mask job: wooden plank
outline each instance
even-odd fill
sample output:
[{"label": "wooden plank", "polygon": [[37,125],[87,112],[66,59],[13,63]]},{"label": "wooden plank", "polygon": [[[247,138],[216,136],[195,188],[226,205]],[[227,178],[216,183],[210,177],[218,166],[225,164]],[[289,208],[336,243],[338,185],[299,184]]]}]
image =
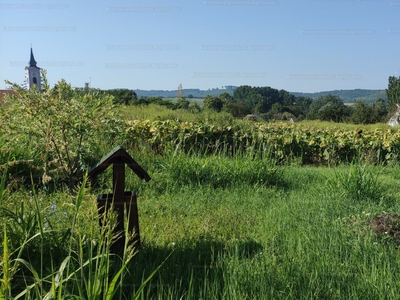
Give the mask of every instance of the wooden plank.
[{"label": "wooden plank", "polygon": [[125,194],[125,198],[126,210],[128,221],[128,232],[130,233],[134,233],[135,235],[133,239],[133,241],[135,249],[139,250],[141,245],[140,244],[140,239],[139,218],[138,214],[137,199],[136,194],[133,190],[130,195]]},{"label": "wooden plank", "polygon": [[90,169],[88,174],[89,178],[93,178],[97,176],[97,175],[101,173],[115,162],[123,161],[126,165],[134,171],[140,178],[146,180],[144,181],[148,181],[151,179],[147,172],[128,154],[124,148],[118,146],[112,150],[106,155],[94,166]]}]

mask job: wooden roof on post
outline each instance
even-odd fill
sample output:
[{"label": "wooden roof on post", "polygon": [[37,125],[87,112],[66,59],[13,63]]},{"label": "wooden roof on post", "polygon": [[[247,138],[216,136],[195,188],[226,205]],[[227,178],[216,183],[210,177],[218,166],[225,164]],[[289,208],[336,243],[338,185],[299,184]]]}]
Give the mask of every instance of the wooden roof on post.
[{"label": "wooden roof on post", "polygon": [[143,180],[143,178],[146,182],[151,179],[147,172],[127,153],[125,149],[119,146],[112,150],[98,162],[95,166],[90,169],[88,174],[89,178],[93,178],[101,173],[110,166],[116,163],[125,163],[129,167],[137,174],[139,178]]}]

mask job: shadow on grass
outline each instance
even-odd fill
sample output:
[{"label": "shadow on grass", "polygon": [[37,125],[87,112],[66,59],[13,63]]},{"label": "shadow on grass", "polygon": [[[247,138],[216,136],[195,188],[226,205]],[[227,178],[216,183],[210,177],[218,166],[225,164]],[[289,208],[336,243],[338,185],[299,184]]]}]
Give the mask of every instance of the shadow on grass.
[{"label": "shadow on grass", "polygon": [[182,247],[178,245],[167,247],[154,247],[143,243],[140,251],[133,260],[133,262],[129,269],[129,273],[137,289],[141,282],[151,274],[159,265],[163,265],[147,286],[144,291],[145,298],[155,297],[160,294],[169,295],[173,294],[180,297],[188,293],[193,293],[193,295],[198,295],[203,291],[212,289],[217,293],[224,291],[225,281],[223,273],[227,268],[226,264],[230,262],[238,262],[253,259],[255,256],[263,251],[263,245],[251,240],[228,244],[217,241],[209,241],[208,240],[195,242],[192,246]]}]

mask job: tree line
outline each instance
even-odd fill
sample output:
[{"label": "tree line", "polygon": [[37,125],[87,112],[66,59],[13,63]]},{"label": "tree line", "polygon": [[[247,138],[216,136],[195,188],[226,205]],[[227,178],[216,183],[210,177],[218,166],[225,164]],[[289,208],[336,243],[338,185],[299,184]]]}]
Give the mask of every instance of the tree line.
[{"label": "tree line", "polygon": [[202,110],[212,110],[218,112],[226,112],[237,118],[242,118],[248,115],[253,115],[255,118],[267,121],[274,120],[288,120],[292,118],[302,120],[306,119],[311,120],[315,120],[352,123],[359,124],[368,124],[382,122],[386,121],[388,114],[394,110],[397,103],[400,103],[400,77],[389,76],[388,87],[386,90],[388,100],[386,101],[381,98],[370,104],[362,101],[357,101],[351,105],[346,105],[340,97],[336,95],[329,95],[321,96],[315,99],[303,96],[297,96],[297,97],[285,90],[280,90],[269,87],[254,87],[246,85],[237,88],[232,95],[226,92],[216,96],[209,95],[205,97],[202,109],[196,102],[191,102],[184,97],[180,97],[175,101],[166,100],[161,97],[142,97],[138,98],[136,94],[133,90],[123,89],[117,89],[105,91],[104,92],[114,97],[114,102],[118,104],[133,105],[144,105],[155,104],[165,106],[170,109],[187,109],[194,113],[198,113]]}]

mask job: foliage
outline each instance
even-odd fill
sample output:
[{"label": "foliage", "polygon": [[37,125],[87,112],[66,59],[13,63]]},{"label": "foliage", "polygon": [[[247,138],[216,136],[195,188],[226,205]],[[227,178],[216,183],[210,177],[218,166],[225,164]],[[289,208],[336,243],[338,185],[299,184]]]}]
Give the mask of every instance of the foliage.
[{"label": "foliage", "polygon": [[219,97],[224,103],[231,102],[233,101],[233,99],[232,95],[226,92],[224,92],[220,94]]},{"label": "foliage", "polygon": [[[173,102],[169,100],[164,100],[162,97],[158,96],[153,96],[145,97],[147,96],[143,96],[138,99],[135,99],[132,103],[132,105],[137,106],[143,106],[156,105],[165,107],[169,109],[177,109],[178,104]],[[185,101],[178,105],[183,105],[183,106],[187,105],[186,100]]]},{"label": "foliage", "polygon": [[[29,161],[29,166],[18,175],[29,179],[32,168],[36,176],[40,176],[42,184],[47,185],[51,182],[57,185],[61,183],[65,184],[72,190],[88,168],[103,155],[99,141],[107,140],[110,147],[118,141],[118,137],[124,125],[119,121],[113,110],[113,98],[101,93],[90,93],[84,94],[76,92],[62,79],[52,90],[48,85],[44,75],[43,93],[36,90],[26,91],[16,84],[12,84],[16,94],[8,99],[8,104],[4,110],[4,122],[1,131],[3,141],[2,152],[9,153],[10,158],[22,162]],[[19,149],[23,144],[24,154],[14,158],[14,149]],[[10,164],[16,164],[11,159]],[[2,160],[2,164],[7,162]]]},{"label": "foliage", "polygon": [[241,86],[234,90],[233,99],[234,101],[243,103],[250,108],[253,113],[267,113],[271,109],[273,104],[279,104],[285,106],[289,106],[295,104],[295,96],[284,90],[279,90],[269,87],[259,87]]},{"label": "foliage", "polygon": [[[387,113],[393,106],[390,101],[386,104],[382,97],[381,93],[372,94],[377,96],[374,102],[369,98],[374,96],[369,96],[368,101],[365,100],[365,94],[371,95],[371,91],[360,90],[342,91],[335,91],[331,94],[326,92],[319,93],[321,96],[314,100],[305,93],[290,93],[284,90],[280,90],[269,87],[253,87],[246,85],[238,87],[234,92],[233,96],[226,92],[219,95],[207,95],[202,103],[204,103],[203,110],[213,110],[219,112],[223,111],[228,113],[237,118],[242,118],[249,114],[255,114],[262,115],[263,120],[282,120],[289,119],[293,117],[302,120],[306,118],[310,120],[332,121],[337,122],[351,122],[357,124],[365,124],[383,122]],[[188,109],[192,112],[197,114],[201,111],[200,106],[191,103],[184,98],[175,101],[165,100],[160,96],[145,97],[137,98],[128,103],[136,105],[144,105],[155,104],[168,107],[170,109]],[[393,76],[389,78],[389,85],[386,91],[389,98],[393,99],[398,92],[396,86],[397,79]],[[353,98],[357,95],[360,95],[359,99],[354,101],[355,105],[352,107],[344,105],[343,98],[339,97],[338,94]]]},{"label": "foliage", "polygon": [[305,117],[308,114],[311,103],[313,102],[312,98],[308,97],[298,96],[295,101],[295,105],[301,112]]},{"label": "foliage", "polygon": [[204,104],[203,108],[206,109],[213,110],[219,112],[222,110],[224,103],[224,102],[220,97],[214,96],[209,96],[208,94],[204,100]]},{"label": "foliage", "polygon": [[388,99],[387,103],[387,107],[388,111],[391,111],[395,106],[395,105],[400,103],[400,75],[398,78],[394,76],[389,76],[388,83],[388,87],[386,90],[386,94]]},{"label": "foliage", "polygon": [[327,121],[342,122],[346,117],[350,115],[350,111],[344,104],[341,98],[337,96],[331,95],[322,96],[313,101],[310,105],[309,109],[309,113],[307,116],[308,119],[313,120],[318,119],[323,121]]},{"label": "foliage", "polygon": [[[127,275],[136,250],[131,242],[134,233],[124,232],[127,237],[122,256],[110,252],[111,245],[119,237],[120,233],[112,233],[115,226],[115,218],[111,215],[100,216],[103,220],[103,226],[98,230],[98,213],[95,208],[94,201],[87,201],[88,195],[85,191],[85,179],[73,203],[68,210],[72,217],[67,220],[57,220],[61,224],[57,228],[49,225],[49,211],[39,199],[40,195],[33,192],[34,208],[30,211],[21,211],[17,209],[15,216],[6,212],[11,210],[4,208],[13,204],[4,196],[0,198],[3,205],[0,217],[4,223],[4,227],[2,231],[4,238],[3,254],[0,271],[1,278],[0,295],[5,299],[63,299],[70,298],[91,299],[138,299],[145,285],[155,274],[162,265],[154,268],[153,273],[139,283],[136,288],[124,288],[130,281]],[[19,236],[23,239],[13,239],[13,229],[25,221],[25,214],[32,215],[37,225]],[[58,233],[67,229],[70,234],[62,238]],[[53,207],[62,206],[63,203],[53,199]],[[32,255],[32,250],[36,248],[39,256]],[[25,199],[20,197],[21,205]],[[15,217],[21,215],[23,220]],[[56,209],[50,208],[54,214]],[[50,241],[48,237],[56,237]],[[57,248],[63,249],[61,253]],[[55,247],[58,242],[60,247]]]},{"label": "foliage", "polygon": [[133,90],[125,89],[110,89],[112,90],[108,90],[104,91],[105,94],[113,97],[113,103],[116,104],[130,105],[134,103],[137,99],[137,95],[136,94]]},{"label": "foliage", "polygon": [[[160,171],[159,176],[163,176],[163,181],[171,187],[181,188],[182,187],[190,187],[195,189],[201,186],[203,187],[208,186],[214,189],[225,189],[234,188],[237,183],[245,184],[258,188],[275,186],[280,187],[284,186],[283,175],[283,169],[279,169],[275,164],[267,155],[263,158],[253,159],[253,155],[238,155],[233,158],[224,155],[214,154],[209,156],[195,155],[191,156],[190,164],[188,161],[188,156],[182,153],[178,153],[171,156],[170,160],[165,161],[164,169]],[[173,168],[179,164],[180,168]]]},{"label": "foliage", "polygon": [[346,103],[354,103],[358,100],[371,104],[381,97],[385,101],[387,101],[385,90],[381,89],[380,90],[362,89],[356,89],[346,90],[340,89],[342,90],[321,91],[323,92],[305,93],[295,92],[291,93],[296,96],[296,100],[299,97],[309,97],[313,99],[317,99],[318,97],[325,96],[329,95],[329,94],[338,96]]},{"label": "foliage", "polygon": [[[176,181],[170,180],[171,176],[180,172],[186,173],[192,164],[193,173],[203,165],[207,171],[213,163],[219,171],[206,173],[217,181],[216,174],[228,181],[231,175],[252,164],[256,165],[261,161],[257,158],[244,157],[224,168],[227,161],[223,156],[197,157],[183,155],[173,158],[169,156],[157,157],[154,166],[157,176],[142,201],[142,228],[148,247],[139,257],[135,278],[140,279],[141,271],[156,266],[171,248],[175,251],[158,274],[157,281],[145,288],[145,298],[230,299],[258,299],[267,297],[273,299],[308,299],[313,298],[330,299],[357,298],[361,293],[364,298],[396,297],[398,286],[398,248],[394,242],[383,243],[371,230],[369,220],[384,210],[394,212],[399,208],[398,202],[386,207],[367,197],[357,202],[339,192],[332,193],[324,184],[326,180],[335,180],[335,171],[347,173],[346,165],[334,169],[286,166],[283,178],[289,188],[250,185],[245,176],[240,176],[241,180],[233,177],[231,182],[217,189],[208,184],[212,179],[205,179],[198,184],[183,176],[178,176]],[[384,198],[392,193],[398,196],[395,183],[400,174],[396,168],[385,170],[387,185],[380,181]],[[164,188],[154,190],[161,183],[165,184]],[[376,169],[370,169],[371,175]]]},{"label": "foliage", "polygon": [[331,190],[334,194],[338,189],[340,190],[339,195],[349,200],[356,202],[364,201],[379,202],[384,194],[381,183],[379,179],[380,172],[374,172],[365,165],[362,165],[358,163],[352,163],[347,170],[340,172],[340,171],[335,173],[335,178],[333,182],[331,182]]},{"label": "foliage", "polygon": [[189,107],[190,102],[184,97],[180,97],[177,101],[175,107],[175,109],[188,109]]},{"label": "foliage", "polygon": [[237,118],[242,118],[247,115],[251,113],[251,108],[244,103],[240,102],[236,102],[232,101],[233,102],[226,102],[223,107],[221,111],[226,112]]},{"label": "foliage", "polygon": [[201,112],[201,109],[197,102],[190,102],[188,108],[189,111],[194,114],[197,114]]},{"label": "foliage", "polygon": [[378,98],[372,105],[371,119],[371,123],[376,123],[385,121],[388,111],[387,110],[387,106],[385,102],[382,98]]},{"label": "foliage", "polygon": [[[128,246],[125,257],[117,257],[108,251],[114,220],[112,214],[107,227],[99,231],[96,195],[82,186],[75,197],[61,191],[52,193],[2,190],[8,171],[4,170],[0,187],[0,221],[7,226],[0,228],[4,243],[0,263],[1,292],[15,298],[40,299],[258,299],[267,297],[273,299],[357,299],[360,295],[368,299],[397,298],[399,287],[399,253],[397,245],[388,239],[382,240],[371,230],[370,221],[375,215],[399,211],[397,183],[400,173],[397,167],[366,167],[361,161],[375,161],[378,157],[386,162],[399,161],[399,131],[393,128],[324,123],[256,123],[236,120],[223,113],[210,112],[193,115],[184,110],[172,111],[160,106],[150,105],[146,107],[118,107],[127,113],[124,139],[128,152],[141,161],[152,178],[148,183],[137,183],[136,174],[127,173],[126,187],[138,189],[142,248],[137,256]],[[307,166],[298,167],[295,162],[329,164],[329,167],[319,168]],[[356,156],[359,161],[349,166],[332,167],[333,163],[348,161]],[[151,120],[140,120],[141,116],[151,116]],[[104,138],[105,145],[111,140]]]},{"label": "foliage", "polygon": [[216,125],[200,122],[189,122],[166,120],[164,121],[128,121],[125,140],[127,144],[143,147],[161,153],[169,149],[174,149],[204,154],[221,152],[230,155],[234,155],[238,153],[253,152],[263,156],[267,151],[278,161],[291,161],[303,164],[337,164],[343,162],[350,162],[357,158],[369,163],[384,163],[397,162],[400,158],[400,130],[388,127],[366,128],[362,129],[354,127],[347,129],[342,126],[338,127],[329,126],[325,128],[301,123],[296,124],[282,123],[256,123],[240,122]]},{"label": "foliage", "polygon": [[[353,107],[345,105],[343,99],[334,94],[321,93],[320,97],[314,100],[302,93],[295,93],[297,96],[284,90],[279,90],[269,87],[253,87],[246,85],[238,87],[231,96],[228,92],[224,92],[219,95],[207,95],[200,106],[196,103],[192,103],[183,98],[171,101],[158,96],[144,97],[132,101],[131,103],[138,106],[153,104],[164,106],[172,110],[179,109],[187,109],[195,114],[201,113],[201,107],[206,111],[226,112],[237,118],[242,118],[249,114],[256,114],[266,121],[275,120],[286,120],[291,118],[327,121],[342,122],[349,122],[357,124],[365,124],[383,122],[387,113],[387,106],[385,102],[382,98],[378,98],[372,103],[368,103],[364,100],[356,100]],[[351,91],[347,91],[346,96],[350,95]],[[394,86],[394,82],[392,79],[392,86]],[[358,90],[354,90],[357,95]]]},{"label": "foliage", "polygon": [[372,107],[367,105],[366,103],[361,101],[357,101],[352,107],[352,114],[350,118],[351,122],[355,124],[366,124],[371,123],[372,115]]}]

